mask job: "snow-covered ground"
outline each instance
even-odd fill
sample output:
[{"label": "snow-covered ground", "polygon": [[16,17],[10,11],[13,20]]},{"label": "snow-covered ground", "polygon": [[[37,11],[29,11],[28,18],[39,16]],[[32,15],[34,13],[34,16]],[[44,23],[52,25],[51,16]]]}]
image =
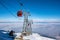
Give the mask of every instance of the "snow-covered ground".
[{"label": "snow-covered ground", "polygon": [[[29,40],[27,39],[32,40],[56,40],[51,38],[41,36],[37,33],[32,33],[32,35],[28,36],[24,36],[23,39],[25,40]],[[0,40],[18,40],[16,39],[15,38],[19,38],[21,34],[22,33],[15,33],[16,36],[14,39],[9,36],[7,32],[2,30],[4,32],[0,33]]]},{"label": "snow-covered ground", "polygon": [[[56,40],[54,39],[41,36],[37,33],[32,33],[32,35],[28,36],[24,36],[23,39],[25,40],[29,40],[27,39],[32,40]],[[21,33],[15,33],[17,34],[16,38],[18,38],[19,38]],[[18,39],[14,39],[16,40]]]}]

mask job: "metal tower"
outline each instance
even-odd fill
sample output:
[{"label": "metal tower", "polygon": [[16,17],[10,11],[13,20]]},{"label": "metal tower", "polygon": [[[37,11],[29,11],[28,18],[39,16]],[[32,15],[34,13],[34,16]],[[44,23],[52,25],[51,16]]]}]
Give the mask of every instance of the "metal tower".
[{"label": "metal tower", "polygon": [[[28,16],[30,16],[29,12],[23,12],[24,19],[23,26],[22,35],[28,35],[32,34],[31,22],[28,21]],[[21,9],[19,12],[18,13],[19,18],[21,15],[22,17],[22,11],[20,11],[24,9],[21,8],[24,7],[23,4],[18,1],[19,5],[20,3]]]},{"label": "metal tower", "polygon": [[31,24],[28,20],[28,17],[30,14],[26,12],[24,14],[24,21],[23,26],[22,35],[28,35],[32,34],[32,31]]}]

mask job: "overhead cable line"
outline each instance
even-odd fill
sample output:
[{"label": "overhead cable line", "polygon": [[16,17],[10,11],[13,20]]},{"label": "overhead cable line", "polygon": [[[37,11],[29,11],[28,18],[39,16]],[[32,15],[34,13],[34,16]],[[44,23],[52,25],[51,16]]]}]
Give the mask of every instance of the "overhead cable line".
[{"label": "overhead cable line", "polygon": [[3,4],[0,0],[0,4],[7,10],[8,10],[9,13],[16,18],[18,18],[6,7],[4,1]]},{"label": "overhead cable line", "polygon": [[21,1],[22,0],[16,0],[19,5],[20,5],[22,11],[23,9],[26,10],[27,9]]},{"label": "overhead cable line", "polygon": [[[24,5],[21,1],[22,0],[16,0],[21,7],[21,10],[23,10],[22,7],[23,7],[25,11],[26,9]],[[28,10],[28,15],[30,13]]]},{"label": "overhead cable line", "polygon": [[22,10],[23,6],[23,4],[20,0],[16,0],[21,8],[19,9]]}]

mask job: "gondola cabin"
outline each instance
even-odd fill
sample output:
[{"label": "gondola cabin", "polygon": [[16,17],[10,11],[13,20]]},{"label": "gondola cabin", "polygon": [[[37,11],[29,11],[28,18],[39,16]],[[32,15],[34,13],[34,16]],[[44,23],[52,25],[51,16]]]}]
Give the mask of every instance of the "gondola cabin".
[{"label": "gondola cabin", "polygon": [[17,12],[17,16],[20,17],[22,17],[23,12],[21,11],[23,10],[21,10]]}]

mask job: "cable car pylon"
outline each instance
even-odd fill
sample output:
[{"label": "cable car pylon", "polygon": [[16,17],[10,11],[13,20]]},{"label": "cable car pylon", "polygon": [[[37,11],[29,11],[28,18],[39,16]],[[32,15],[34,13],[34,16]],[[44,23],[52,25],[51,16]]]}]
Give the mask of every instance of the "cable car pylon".
[{"label": "cable car pylon", "polygon": [[[17,14],[18,17],[22,17],[23,14],[24,18],[23,27],[22,34],[23,36],[27,36],[32,34],[32,32],[31,23],[29,23],[28,16],[30,16],[29,12],[30,14],[30,12],[23,11],[22,9],[18,11]],[[23,4],[19,3],[21,6],[22,8],[23,6]]]}]

